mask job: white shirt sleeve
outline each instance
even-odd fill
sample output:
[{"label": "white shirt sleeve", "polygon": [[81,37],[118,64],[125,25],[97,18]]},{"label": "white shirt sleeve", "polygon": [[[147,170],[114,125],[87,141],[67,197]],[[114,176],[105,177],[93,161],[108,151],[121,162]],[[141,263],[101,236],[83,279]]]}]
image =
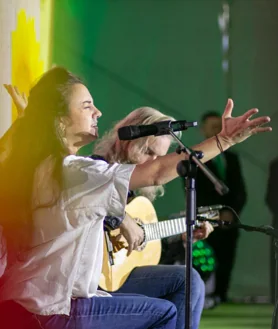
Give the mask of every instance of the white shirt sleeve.
[{"label": "white shirt sleeve", "polygon": [[63,199],[66,210],[70,210],[84,208],[91,208],[96,215],[103,216],[109,215],[112,216],[124,216],[130,178],[135,166],[136,165],[118,164],[108,164],[104,161],[100,160],[94,160],[90,158],[77,156],[72,156],[65,157],[63,165],[63,170],[65,185],[64,195]]}]

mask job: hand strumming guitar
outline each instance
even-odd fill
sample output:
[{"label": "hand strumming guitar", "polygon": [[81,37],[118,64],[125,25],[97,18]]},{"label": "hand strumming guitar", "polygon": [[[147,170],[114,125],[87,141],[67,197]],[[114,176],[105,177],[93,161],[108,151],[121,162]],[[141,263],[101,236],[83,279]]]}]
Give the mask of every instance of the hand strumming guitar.
[{"label": "hand strumming guitar", "polygon": [[[144,239],[144,234],[143,230],[136,222],[136,221],[127,214],[126,215],[120,227],[120,230],[121,234],[126,240],[128,244],[128,248],[127,246],[128,251],[127,255],[128,257],[131,253],[133,249],[134,250],[139,247],[142,243]],[[118,239],[120,239],[120,236],[118,236]]]}]

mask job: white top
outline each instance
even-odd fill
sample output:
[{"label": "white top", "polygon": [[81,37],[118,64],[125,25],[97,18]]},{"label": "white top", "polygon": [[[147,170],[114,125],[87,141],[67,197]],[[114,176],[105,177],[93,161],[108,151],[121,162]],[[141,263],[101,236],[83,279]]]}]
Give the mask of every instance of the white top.
[{"label": "white top", "polygon": [[[33,213],[34,231],[32,247],[22,258],[22,262],[17,262],[9,271],[8,278],[0,292],[1,300],[13,299],[31,312],[42,315],[63,314],[70,315],[71,298],[75,297],[110,296],[106,293],[97,291],[102,267],[103,253],[103,220],[106,215],[117,216],[123,216],[126,203],[130,177],[134,167],[133,165],[108,164],[104,161],[74,156],[67,156],[63,164],[63,171],[66,185],[57,203],[53,206],[36,208]],[[51,184],[49,165],[50,161],[46,160],[38,169],[35,175],[34,186],[34,205],[46,203],[53,199],[53,184]]]}]

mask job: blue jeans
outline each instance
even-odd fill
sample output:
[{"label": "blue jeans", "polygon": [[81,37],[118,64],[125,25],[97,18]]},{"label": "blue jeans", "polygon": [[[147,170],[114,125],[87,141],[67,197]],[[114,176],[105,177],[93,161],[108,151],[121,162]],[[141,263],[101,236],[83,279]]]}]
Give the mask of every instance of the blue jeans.
[{"label": "blue jeans", "polygon": [[[113,297],[106,297],[80,298],[72,300],[70,316],[57,315],[51,316],[36,316],[38,326],[31,327],[34,329],[107,329],[111,328],[116,329],[185,329],[185,267],[172,265],[159,265],[157,266],[150,266],[135,268],[126,282],[117,293],[113,294]],[[204,284],[197,272],[193,269],[192,288],[193,329],[198,328],[204,301]],[[146,295],[134,295],[126,292],[137,294],[136,292]],[[19,325],[18,329],[22,329]]]},{"label": "blue jeans", "polygon": [[46,329],[134,329],[175,329],[177,320],[176,316],[177,312],[176,307],[172,303],[165,300],[153,298],[149,298],[145,296],[126,294],[113,294],[113,297],[105,297],[81,298],[72,301],[70,316],[57,315],[51,316],[36,316],[41,328]]},{"label": "blue jeans", "polygon": [[[139,293],[149,297],[160,298],[171,302],[177,307],[177,324],[176,329],[185,329],[185,266],[179,265],[158,265],[156,266],[148,266],[135,268],[130,275],[125,283],[117,292],[126,293]],[[205,286],[203,281],[197,271],[193,268],[192,277],[192,329],[196,329],[198,328],[204,304],[205,290]]]}]

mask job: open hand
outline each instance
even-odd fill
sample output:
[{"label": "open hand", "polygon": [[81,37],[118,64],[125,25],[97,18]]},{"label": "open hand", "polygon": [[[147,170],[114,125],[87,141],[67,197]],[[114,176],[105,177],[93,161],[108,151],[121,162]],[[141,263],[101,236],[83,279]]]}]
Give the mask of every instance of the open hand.
[{"label": "open hand", "polygon": [[268,126],[262,126],[271,121],[268,116],[264,116],[253,119],[250,118],[255,114],[259,112],[257,108],[251,109],[242,115],[237,117],[232,117],[232,111],[234,105],[232,99],[228,99],[228,101],[224,112],[222,116],[222,130],[218,136],[221,138],[231,146],[235,144],[243,141],[249,137],[255,134],[263,132],[268,132],[272,130],[272,128]]},{"label": "open hand", "polygon": [[25,93],[20,93],[17,87],[9,84],[4,84],[4,86],[7,91],[11,97],[16,107],[18,113],[18,117],[22,117],[24,115],[24,111],[28,104],[28,102],[27,97]]}]

